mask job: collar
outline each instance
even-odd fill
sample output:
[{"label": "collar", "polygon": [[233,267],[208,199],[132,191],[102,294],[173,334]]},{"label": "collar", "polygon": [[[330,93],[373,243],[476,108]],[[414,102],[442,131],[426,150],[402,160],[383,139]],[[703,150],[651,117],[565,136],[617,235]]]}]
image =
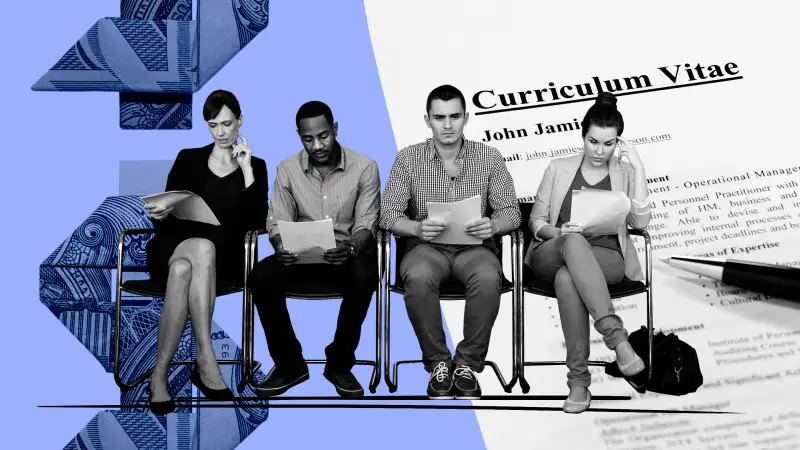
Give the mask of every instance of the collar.
[{"label": "collar", "polygon": [[[308,173],[312,166],[310,164],[309,157],[307,151],[304,149],[299,152],[299,158],[301,167],[305,173]],[[346,156],[347,152],[346,148],[342,146],[337,142],[336,145],[340,150],[340,160],[337,166],[332,170],[345,170],[346,166]]]},{"label": "collar", "polygon": [[[462,159],[471,148],[472,148],[471,141],[469,141],[462,135],[462,145],[457,155],[456,159]],[[426,151],[428,152],[427,159],[432,160],[438,156],[435,147],[433,138],[426,139]]]}]

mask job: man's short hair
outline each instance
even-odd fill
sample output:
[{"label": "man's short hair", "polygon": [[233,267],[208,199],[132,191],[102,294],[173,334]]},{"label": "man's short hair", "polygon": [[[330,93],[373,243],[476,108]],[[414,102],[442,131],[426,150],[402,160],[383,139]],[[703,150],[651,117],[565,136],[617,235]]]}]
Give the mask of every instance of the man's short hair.
[{"label": "man's short hair", "polygon": [[332,112],[329,106],[322,102],[318,101],[309,101],[301,106],[298,110],[296,116],[296,124],[299,129],[299,122],[303,119],[313,118],[315,117],[324,116],[328,123],[333,126],[334,121]]},{"label": "man's short hair", "polygon": [[466,112],[466,103],[465,98],[460,90],[451,85],[442,85],[432,90],[428,96],[426,104],[426,112],[430,112],[432,102],[437,99],[444,101],[448,101],[457,98],[461,101],[462,107]]}]

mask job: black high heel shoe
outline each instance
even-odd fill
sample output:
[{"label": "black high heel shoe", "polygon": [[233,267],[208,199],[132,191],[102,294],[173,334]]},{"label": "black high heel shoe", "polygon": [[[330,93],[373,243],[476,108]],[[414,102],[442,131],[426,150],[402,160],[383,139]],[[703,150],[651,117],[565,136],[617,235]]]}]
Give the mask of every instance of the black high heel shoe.
[{"label": "black high heel shoe", "polygon": [[192,383],[202,392],[202,394],[210,400],[223,401],[228,401],[235,400],[235,397],[229,388],[219,389],[213,389],[203,384],[198,369],[197,361],[195,363],[191,378]]},{"label": "black high heel shoe", "polygon": [[160,415],[165,415],[174,412],[176,405],[173,397],[168,400],[166,401],[155,402],[151,400],[148,406],[150,410],[153,414]]}]

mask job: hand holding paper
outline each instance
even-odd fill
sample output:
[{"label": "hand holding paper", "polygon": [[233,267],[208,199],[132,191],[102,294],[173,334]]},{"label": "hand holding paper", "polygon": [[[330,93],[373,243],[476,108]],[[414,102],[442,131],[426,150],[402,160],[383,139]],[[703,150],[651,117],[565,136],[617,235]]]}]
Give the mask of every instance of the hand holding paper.
[{"label": "hand holding paper", "polygon": [[143,197],[141,198],[145,203],[145,207],[155,220],[161,220],[166,217],[170,213],[176,217],[182,219],[206,223],[213,225],[221,225],[213,212],[201,197],[189,191],[170,191]]},{"label": "hand holding paper", "polygon": [[465,226],[470,223],[481,219],[481,196],[474,196],[458,202],[448,203],[428,202],[427,206],[429,219],[433,219],[447,224],[440,234],[431,241],[435,243],[463,245],[479,245],[483,240],[467,233]]},{"label": "hand holding paper", "polygon": [[145,203],[144,206],[147,211],[150,215],[153,220],[162,220],[168,216],[172,212],[173,208],[172,206],[165,207],[165,206],[152,203]]},{"label": "hand holding paper", "polygon": [[485,240],[494,236],[497,230],[495,228],[494,224],[490,218],[486,217],[482,217],[482,218],[466,223],[465,230],[468,234],[481,240]]},{"label": "hand holding paper", "polygon": [[572,190],[571,223],[576,223],[580,225],[584,234],[593,235],[615,235],[625,226],[627,216],[630,210],[631,203],[629,198],[622,192],[591,189]]},{"label": "hand holding paper", "polygon": [[284,249],[298,256],[297,264],[325,264],[329,262],[322,256],[325,250],[336,248],[336,243],[333,230],[332,219],[327,219],[322,221],[302,222],[290,222],[278,221],[278,228],[282,241]]},{"label": "hand holding paper", "polygon": [[438,237],[447,227],[447,223],[443,221],[429,218],[422,221],[420,227],[420,233],[423,239],[427,241],[431,241]]}]

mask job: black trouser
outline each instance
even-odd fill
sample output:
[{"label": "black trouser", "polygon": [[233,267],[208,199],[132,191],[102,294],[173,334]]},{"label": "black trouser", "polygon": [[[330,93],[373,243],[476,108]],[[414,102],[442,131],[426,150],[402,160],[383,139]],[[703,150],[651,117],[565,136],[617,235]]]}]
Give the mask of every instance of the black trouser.
[{"label": "black trouser", "polygon": [[287,306],[286,291],[303,284],[317,284],[338,287],[343,296],[339,312],[337,326],[333,341],[325,350],[328,370],[347,372],[356,364],[355,352],[359,343],[362,325],[377,287],[378,279],[377,257],[368,253],[362,253],[342,265],[316,264],[284,265],[273,255],[261,260],[251,272],[248,282],[265,333],[269,351],[277,369],[293,372],[305,370],[306,366],[302,353],[302,349],[293,329]]}]

